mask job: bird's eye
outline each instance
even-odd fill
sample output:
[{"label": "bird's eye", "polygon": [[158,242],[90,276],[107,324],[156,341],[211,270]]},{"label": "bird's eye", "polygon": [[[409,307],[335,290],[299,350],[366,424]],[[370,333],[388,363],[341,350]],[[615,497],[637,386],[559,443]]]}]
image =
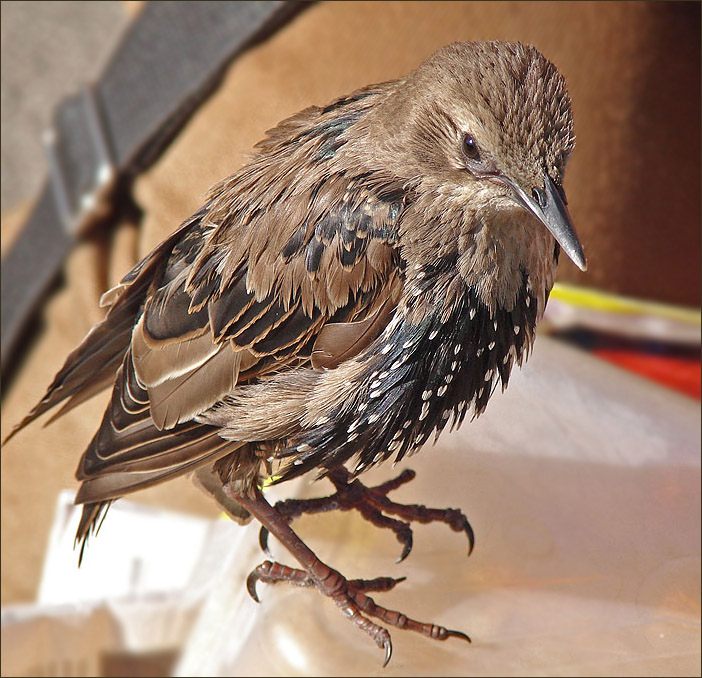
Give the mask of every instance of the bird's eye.
[{"label": "bird's eye", "polygon": [[480,158],[480,153],[477,144],[474,139],[470,134],[465,134],[463,138],[462,145],[462,149],[464,154],[466,158],[472,161],[478,161]]}]

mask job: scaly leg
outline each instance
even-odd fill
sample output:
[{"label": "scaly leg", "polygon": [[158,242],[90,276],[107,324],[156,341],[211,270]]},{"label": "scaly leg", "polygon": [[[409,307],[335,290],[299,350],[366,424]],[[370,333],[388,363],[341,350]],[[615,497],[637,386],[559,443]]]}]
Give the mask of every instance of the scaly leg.
[{"label": "scaly leg", "polygon": [[314,553],[296,534],[288,524],[288,518],[284,517],[266,501],[260,491],[256,490],[253,497],[238,493],[230,486],[224,485],[225,493],[243,506],[280,540],[301,565],[303,569],[296,569],[268,561],[261,564],[252,572],[247,581],[247,587],[253,598],[258,601],[255,585],[257,581],[272,583],[283,581],[301,586],[312,586],[333,600],[342,612],[359,628],[368,634],[385,653],[384,666],[390,660],[392,649],[391,637],[387,629],[375,623],[362,613],[375,617],[393,626],[404,629],[409,629],[440,641],[454,636],[471,642],[468,636],[458,631],[449,630],[441,626],[419,622],[409,618],[402,613],[379,606],[364,592],[389,590],[402,580],[389,578],[379,578],[372,580],[349,580],[319,560]]}]

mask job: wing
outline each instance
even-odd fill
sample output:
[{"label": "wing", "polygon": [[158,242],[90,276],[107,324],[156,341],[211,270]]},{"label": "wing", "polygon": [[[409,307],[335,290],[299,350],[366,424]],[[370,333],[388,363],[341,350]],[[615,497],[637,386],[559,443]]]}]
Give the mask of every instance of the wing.
[{"label": "wing", "polygon": [[[101,505],[128,492],[158,483],[234,452],[243,443],[221,439],[216,427],[193,420],[240,385],[303,366],[330,369],[357,353],[382,332],[402,287],[402,271],[396,241],[405,198],[404,190],[385,176],[349,167],[336,156],[347,142],[345,132],[364,115],[378,91],[371,88],[322,109],[309,109],[274,130],[250,164],[216,188],[206,207],[135,269],[106,299],[112,305],[106,319],[118,319],[116,308],[128,308],[116,323],[106,325],[74,353],[62,372],[82,375],[70,389],[53,386],[42,402],[41,412],[70,396],[68,407],[95,386],[86,375],[87,367],[106,361],[99,383],[114,379],[112,398],[99,429],[82,458],[76,477],[83,482],[75,501],[88,504],[80,532],[84,537],[95,523]],[[95,338],[116,344],[109,353]]]},{"label": "wing", "polygon": [[[112,400],[99,430],[83,457],[77,478],[84,481],[77,500],[91,503],[108,500],[212,461],[235,450],[239,444],[219,438],[215,427],[193,422],[193,418],[216,404],[237,386],[279,372],[305,366],[328,369],[360,351],[383,330],[401,287],[398,254],[388,238],[388,215],[400,211],[392,205],[368,196],[353,209],[343,204],[327,213],[316,225],[309,238],[293,248],[284,246],[274,255],[249,251],[230,276],[214,257],[202,256],[199,269],[175,250],[160,286],[147,297],[116,379]],[[232,241],[226,249],[229,256],[239,255]],[[264,224],[250,224],[250,228],[264,229]]]}]

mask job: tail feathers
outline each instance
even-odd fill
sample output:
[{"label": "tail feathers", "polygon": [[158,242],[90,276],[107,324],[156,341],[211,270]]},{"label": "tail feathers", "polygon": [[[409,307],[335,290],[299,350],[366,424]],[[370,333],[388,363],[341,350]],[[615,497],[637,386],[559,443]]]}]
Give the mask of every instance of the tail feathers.
[{"label": "tail feathers", "polygon": [[[174,462],[172,455],[167,454],[161,459],[162,467],[138,471],[132,470],[110,472],[83,480],[75,499],[76,505],[85,502],[75,539],[75,547],[80,544],[79,565],[81,564],[89,538],[97,535],[109,507],[114,500],[125,494],[157,484],[168,478],[175,477],[191,471],[233,452],[245,443],[226,441],[213,434],[205,435],[191,445],[186,445],[184,451],[188,454]],[[160,433],[153,427],[154,434]],[[197,427],[206,430],[207,426]]]},{"label": "tail feathers", "polygon": [[[210,434],[171,452],[167,452],[152,459],[137,460],[134,464],[125,464],[119,469],[84,478],[76,495],[76,503],[105,501],[118,498],[126,494],[158,484],[169,478],[180,476],[206,464],[210,464],[219,459],[237,450],[243,443],[223,440],[215,434]],[[201,426],[205,429],[210,427]]]},{"label": "tail feathers", "polygon": [[159,429],[151,417],[148,394],[136,376],[131,350],[128,350],[116,375],[111,401],[105,412],[101,425],[82,456],[76,476],[82,483],[76,498],[77,503],[93,504],[106,501],[174,476],[180,475],[228,454],[244,443],[221,438],[216,427],[194,421],[181,422],[170,428]]},{"label": "tail feathers", "polygon": [[79,347],[69,355],[64,366],[57,375],[40,402],[13,429],[6,439],[5,443],[31,422],[66,399],[71,399],[51,420],[52,421],[108,386],[114,381],[116,371],[122,363],[123,356],[129,345],[134,320],[133,316],[125,317],[117,325],[110,316],[92,328]]},{"label": "tail feathers", "polygon": [[112,383],[126,351],[130,345],[133,328],[137,321],[147,295],[153,284],[161,278],[171,252],[187,230],[198,227],[198,213],[135,266],[122,280],[113,294],[107,293],[106,300],[112,303],[104,319],[90,330],[78,348],[71,353],[49,387],[44,397],[10,433],[5,442],[37,418],[63,401],[71,399],[50,421],[62,415]]},{"label": "tail feathers", "polygon": [[96,536],[106,515],[108,509],[112,502],[106,500],[105,502],[86,504],[84,506],[74,542],[74,548],[80,544],[79,557],[78,566],[82,564],[88,540],[91,535]]},{"label": "tail feathers", "polygon": [[116,373],[122,362],[123,353],[120,353],[106,363],[99,373],[95,375],[93,379],[80,390],[72,395],[62,407],[48,419],[45,425],[50,424],[68,412],[110,386],[114,381]]}]

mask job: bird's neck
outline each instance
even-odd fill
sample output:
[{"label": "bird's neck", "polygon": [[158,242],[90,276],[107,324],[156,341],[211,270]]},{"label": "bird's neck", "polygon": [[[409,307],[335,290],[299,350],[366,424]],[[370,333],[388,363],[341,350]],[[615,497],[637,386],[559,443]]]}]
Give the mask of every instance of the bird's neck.
[{"label": "bird's neck", "polygon": [[[558,261],[558,247],[550,233],[521,208],[492,210],[467,211],[463,209],[443,213],[444,223],[430,209],[414,204],[405,216],[405,223],[409,222],[410,228],[405,227],[402,257],[406,263],[406,297],[419,296],[419,289],[426,304],[435,307],[443,305],[444,299],[457,299],[468,289],[486,307],[491,317],[500,312],[511,312],[517,308],[526,294],[535,300],[535,321],[540,319],[553,284]],[[426,224],[439,223],[441,228],[426,227],[415,237],[412,221],[421,221]]]}]

